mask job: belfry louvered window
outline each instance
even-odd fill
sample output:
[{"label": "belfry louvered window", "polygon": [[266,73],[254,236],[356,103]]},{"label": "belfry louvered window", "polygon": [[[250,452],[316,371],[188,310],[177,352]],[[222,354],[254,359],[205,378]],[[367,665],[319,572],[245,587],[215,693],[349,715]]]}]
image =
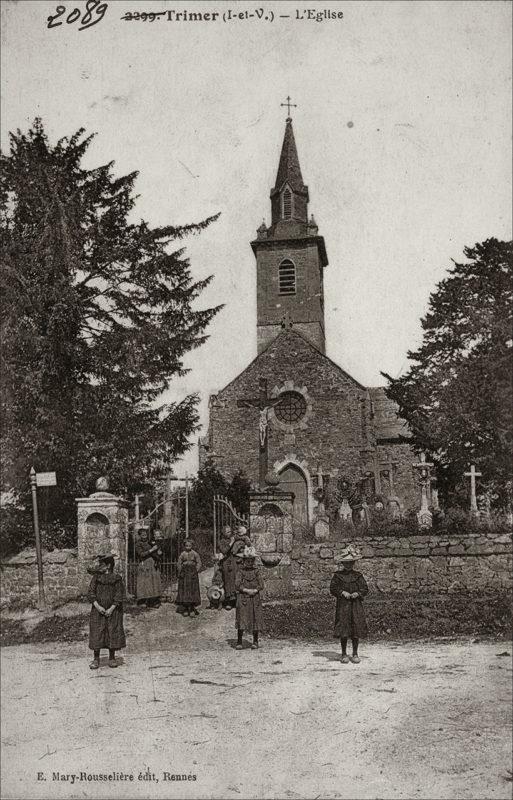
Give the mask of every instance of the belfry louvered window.
[{"label": "belfry louvered window", "polygon": [[292,195],[288,187],[283,193],[282,197],[283,207],[283,219],[292,219]]},{"label": "belfry louvered window", "polygon": [[282,295],[291,295],[296,293],[296,272],[294,263],[290,260],[286,259],[281,262],[279,268],[279,293]]}]

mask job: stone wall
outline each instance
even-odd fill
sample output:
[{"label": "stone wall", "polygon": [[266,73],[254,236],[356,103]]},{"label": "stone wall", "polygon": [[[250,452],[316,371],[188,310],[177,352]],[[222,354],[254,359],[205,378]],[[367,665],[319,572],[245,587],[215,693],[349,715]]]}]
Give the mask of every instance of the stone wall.
[{"label": "stone wall", "polygon": [[[281,321],[284,315],[288,313],[296,328],[316,347],[323,352],[325,351],[324,310],[323,311],[321,255],[319,248],[319,237],[306,237],[292,241],[259,241],[255,243],[257,255],[257,338],[258,350],[260,354],[281,331]],[[279,293],[279,264],[286,259],[294,262],[296,273],[296,292],[291,295],[284,295]]]},{"label": "stone wall", "polygon": [[340,551],[349,544],[359,549],[362,556],[356,567],[363,573],[373,594],[380,593],[443,594],[449,592],[511,588],[511,575],[513,563],[511,534],[485,532],[478,534],[465,534],[447,537],[432,534],[414,535],[408,538],[379,537],[320,543],[295,541],[289,563],[264,572],[267,598],[314,597],[328,593],[331,577],[337,568]]},{"label": "stone wall", "polygon": [[[273,410],[269,411],[268,444],[270,469],[279,469],[287,463],[298,465],[303,473],[309,490],[319,467],[334,488],[343,476],[353,485],[365,471],[385,470],[385,464],[389,459],[393,464],[393,494],[398,496],[405,507],[419,508],[420,492],[413,463],[418,460],[408,444],[399,440],[395,430],[383,411],[387,404],[380,401],[376,425],[369,392],[293,330],[285,330],[239,375],[216,395],[211,396],[209,430],[201,450],[203,462],[207,454],[211,455],[221,473],[229,479],[239,470],[243,470],[253,485],[257,486],[259,458],[258,429],[259,412],[257,408],[238,406],[239,399],[258,397],[260,377],[267,379],[269,392],[275,397],[285,390],[291,390],[303,395],[307,403],[307,412],[304,418],[289,430],[279,423]],[[390,494],[390,484],[383,475],[383,485],[378,493]],[[315,504],[311,495],[309,501],[309,518],[312,523]],[[374,405],[378,390],[373,390]]]},{"label": "stone wall", "polygon": [[216,455],[216,465],[223,475],[230,477],[240,468],[256,486],[258,479],[259,447],[258,442],[258,409],[238,406],[238,399],[258,396],[260,378],[267,378],[270,393],[286,381],[291,381],[294,386],[305,387],[312,405],[312,412],[295,430],[291,438],[275,421],[270,413],[269,437],[269,467],[286,460],[291,452],[296,454],[300,461],[308,463],[310,472],[314,474],[320,459],[327,472],[335,468],[350,476],[357,476],[361,461],[360,451],[368,445],[362,406],[366,397],[365,389],[358,384],[306,342],[302,337],[289,330],[275,340],[266,351],[218,395],[212,402],[210,411],[211,447]]},{"label": "stone wall", "polygon": [[[0,563],[1,583],[0,587],[1,591],[0,595],[2,607],[12,605],[37,606],[38,600],[38,575],[36,553],[34,549],[28,549]],[[79,597],[77,549],[63,549],[50,552],[43,552],[43,568],[45,599],[50,606]]]}]

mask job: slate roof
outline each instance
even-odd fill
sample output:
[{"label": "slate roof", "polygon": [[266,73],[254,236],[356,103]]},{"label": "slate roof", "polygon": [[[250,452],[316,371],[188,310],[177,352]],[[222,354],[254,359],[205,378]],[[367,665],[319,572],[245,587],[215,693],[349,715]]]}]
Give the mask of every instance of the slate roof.
[{"label": "slate roof", "polygon": [[292,126],[292,122],[289,117],[286,122],[286,126],[278,170],[275,185],[273,192],[279,191],[286,182],[293,190],[300,193],[306,190],[303,180]]},{"label": "slate roof", "polygon": [[320,358],[328,362],[339,372],[353,383],[360,389],[366,389],[359,382],[343,369],[335,362],[323,353],[303,335],[299,331],[291,329],[284,329],[273,338],[261,352],[256,355],[244,369],[227,384],[214,395],[220,396],[236,381],[242,376],[266,353],[271,349],[276,348],[277,342],[289,339],[292,343],[295,339],[299,339],[303,345],[316,352]]}]

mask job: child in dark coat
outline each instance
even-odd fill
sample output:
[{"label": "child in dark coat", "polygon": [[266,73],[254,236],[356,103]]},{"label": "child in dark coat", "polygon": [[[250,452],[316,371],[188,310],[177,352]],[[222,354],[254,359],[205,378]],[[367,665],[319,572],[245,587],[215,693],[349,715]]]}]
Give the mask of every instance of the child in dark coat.
[{"label": "child in dark coat", "polygon": [[[340,563],[340,568],[333,576],[330,587],[330,593],[337,598],[334,633],[340,639],[342,651],[341,663],[360,663],[358,652],[359,638],[367,636],[367,625],[362,600],[368,593],[368,586],[362,574],[354,570],[355,559],[360,557],[348,548],[341,554]],[[350,659],[347,654],[347,639],[351,637],[352,647],[352,655]]]},{"label": "child in dark coat", "polygon": [[237,571],[235,583],[237,595],[236,604],[237,650],[241,650],[243,646],[243,637],[244,629],[253,634],[252,649],[259,649],[259,634],[263,629],[263,613],[261,595],[264,589],[263,579],[259,571],[255,566],[256,552],[253,547],[247,546],[244,551],[242,565]]},{"label": "child in dark coat", "polygon": [[93,652],[93,660],[90,664],[90,668],[95,670],[99,668],[101,648],[109,649],[109,667],[114,668],[118,666],[115,657],[115,651],[126,646],[126,642],[123,624],[123,602],[125,598],[125,588],[121,575],[114,572],[114,556],[98,556],[98,567],[92,572],[93,576],[89,587],[88,598],[92,604],[90,615],[89,640],[89,647]]}]

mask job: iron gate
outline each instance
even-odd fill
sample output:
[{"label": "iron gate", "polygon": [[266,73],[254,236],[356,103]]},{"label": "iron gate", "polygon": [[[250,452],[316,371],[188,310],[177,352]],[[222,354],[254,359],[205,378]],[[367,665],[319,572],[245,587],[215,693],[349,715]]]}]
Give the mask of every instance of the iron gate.
[{"label": "iron gate", "polygon": [[[159,503],[144,517],[131,519],[128,524],[128,531],[124,572],[128,597],[136,598],[137,589],[137,580],[138,562],[136,554],[136,545],[137,531],[143,526],[149,528],[149,540],[151,544],[156,544],[162,553],[154,556],[154,560],[161,579],[161,599],[171,601],[175,599],[177,589],[178,573],[177,568],[178,558],[183,549],[186,533],[180,515],[180,504],[186,497],[175,491],[173,496]],[[167,502],[178,508],[178,513],[170,515],[174,524],[163,525],[159,517],[159,511]]]},{"label": "iron gate", "polygon": [[249,534],[249,515],[240,514],[226,497],[215,495],[213,502],[213,542],[214,554],[216,554],[219,538],[224,528],[228,526],[234,530],[237,526],[242,525],[246,527]]}]

